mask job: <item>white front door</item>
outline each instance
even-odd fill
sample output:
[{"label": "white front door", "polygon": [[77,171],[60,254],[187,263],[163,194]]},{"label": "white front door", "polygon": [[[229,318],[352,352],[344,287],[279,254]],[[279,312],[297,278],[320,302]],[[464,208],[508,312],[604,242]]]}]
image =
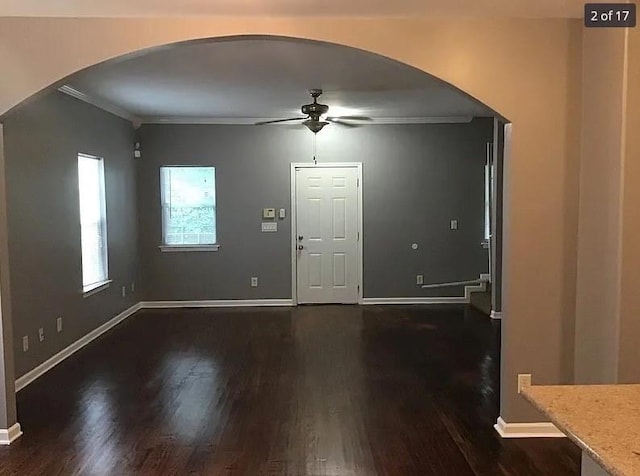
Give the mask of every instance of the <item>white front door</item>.
[{"label": "white front door", "polygon": [[358,303],[359,285],[359,243],[358,198],[359,176],[357,167],[315,167],[295,167],[295,186],[296,212],[295,243],[297,302],[301,304],[308,303]]}]

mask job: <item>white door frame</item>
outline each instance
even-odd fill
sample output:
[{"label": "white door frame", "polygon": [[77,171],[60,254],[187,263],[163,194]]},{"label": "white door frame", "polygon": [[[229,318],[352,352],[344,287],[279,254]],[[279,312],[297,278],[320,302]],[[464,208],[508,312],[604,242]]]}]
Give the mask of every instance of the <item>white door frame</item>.
[{"label": "white door frame", "polygon": [[363,249],[362,245],[363,241],[363,195],[362,162],[322,163],[315,164],[306,162],[304,163],[291,163],[291,180],[290,184],[291,196],[291,251],[292,283],[292,299],[293,305],[298,305],[297,284],[297,238],[296,234],[297,222],[296,193],[296,168],[356,168],[358,184],[357,191],[357,228],[358,232],[357,249],[357,254],[358,268],[357,273],[358,285],[358,304],[362,304],[363,292]]}]

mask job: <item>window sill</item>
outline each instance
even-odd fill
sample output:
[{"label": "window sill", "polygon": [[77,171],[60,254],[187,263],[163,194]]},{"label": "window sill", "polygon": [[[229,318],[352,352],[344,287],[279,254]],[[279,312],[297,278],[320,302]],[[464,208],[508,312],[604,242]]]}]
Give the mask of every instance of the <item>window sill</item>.
[{"label": "window sill", "polygon": [[86,298],[108,288],[112,282],[112,280],[106,280],[106,281],[99,283],[94,284],[85,288],[83,288],[83,298]]},{"label": "window sill", "polygon": [[220,246],[221,245],[216,244],[212,245],[163,245],[159,246],[160,252],[215,252],[219,250]]}]

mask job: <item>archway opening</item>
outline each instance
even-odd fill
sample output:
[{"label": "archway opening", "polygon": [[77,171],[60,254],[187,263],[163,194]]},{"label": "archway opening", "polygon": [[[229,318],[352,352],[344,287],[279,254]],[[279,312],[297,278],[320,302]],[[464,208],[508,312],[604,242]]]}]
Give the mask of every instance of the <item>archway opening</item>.
[{"label": "archway opening", "polygon": [[[182,43],[145,51],[103,63],[74,74],[3,117],[8,185],[8,219],[14,337],[19,388],[29,383],[29,372],[74,341],[73,337],[93,330],[140,302],[231,302],[239,300],[260,304],[290,304],[297,256],[289,238],[302,235],[293,227],[289,167],[292,162],[362,163],[362,251],[356,261],[362,270],[358,280],[361,304],[466,304],[474,290],[480,292],[492,284],[490,258],[500,251],[488,242],[494,235],[499,173],[489,173],[499,157],[501,118],[491,109],[447,83],[407,65],[353,48],[290,38],[251,36]],[[97,253],[83,249],[82,185],[77,172],[79,155],[103,161],[104,204],[98,222],[87,220],[87,235]],[[187,176],[163,183],[161,169],[172,168],[215,169],[214,201],[190,206],[164,200],[203,180]],[[40,314],[53,307],[64,324],[51,329],[74,332],[39,354],[19,353],[25,335],[33,337],[32,323],[20,316]],[[300,106],[309,102],[308,90],[323,89],[322,99],[339,119],[315,135],[296,122],[286,125],[253,125],[300,114]],[[105,273],[100,287],[83,292],[83,264],[90,260]],[[41,289],[47,290],[39,304],[25,298],[33,286],[33,265],[43,269],[69,271],[63,279],[58,272],[41,273]],[[38,239],[46,222],[47,244]],[[27,226],[22,222],[25,210],[31,218]],[[497,381],[493,402],[498,405]]]}]

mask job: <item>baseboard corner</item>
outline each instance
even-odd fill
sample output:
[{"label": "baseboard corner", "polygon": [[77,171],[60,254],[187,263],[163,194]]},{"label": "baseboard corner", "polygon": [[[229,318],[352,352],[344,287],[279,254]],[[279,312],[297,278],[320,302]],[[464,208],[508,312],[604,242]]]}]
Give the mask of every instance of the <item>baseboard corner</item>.
[{"label": "baseboard corner", "polygon": [[502,319],[502,312],[500,312],[492,310],[490,314],[490,318],[493,319],[499,320]]},{"label": "baseboard corner", "polygon": [[556,427],[553,423],[547,422],[519,423],[507,423],[502,417],[498,417],[497,421],[494,427],[498,434],[503,438],[553,438],[566,437],[566,435]]},{"label": "baseboard corner", "polygon": [[19,437],[23,435],[20,424],[16,423],[7,429],[0,429],[0,445],[9,445],[19,438]]}]

